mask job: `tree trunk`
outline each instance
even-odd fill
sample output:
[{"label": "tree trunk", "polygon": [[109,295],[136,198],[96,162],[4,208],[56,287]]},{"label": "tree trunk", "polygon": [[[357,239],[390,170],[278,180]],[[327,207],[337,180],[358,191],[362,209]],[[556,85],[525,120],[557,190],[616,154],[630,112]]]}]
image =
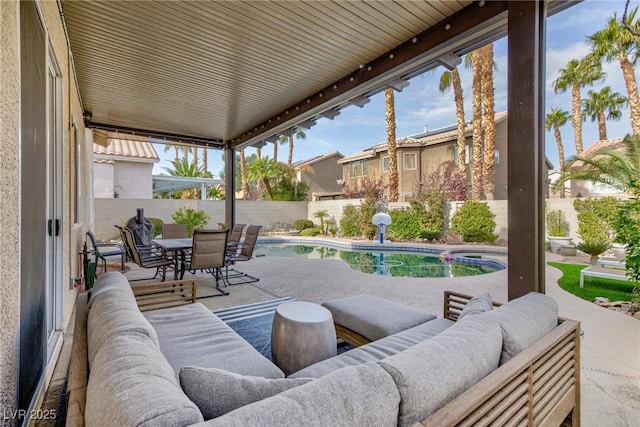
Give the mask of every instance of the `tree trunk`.
[{"label": "tree trunk", "polygon": [[581,155],[583,151],[582,134],[582,122],[581,109],[580,107],[581,103],[581,99],[580,90],[578,85],[573,85],[572,88],[572,123],[574,130],[574,135],[576,150],[577,155]]},{"label": "tree trunk", "polygon": [[204,175],[207,176],[208,176],[208,150],[205,146],[203,149],[203,157],[202,155],[203,167]]},{"label": "tree trunk", "polygon": [[480,200],[482,192],[482,150],[483,146],[482,135],[482,102],[481,98],[482,66],[482,60],[480,52],[477,50],[472,53],[473,80],[472,85],[472,109],[473,113],[472,124],[473,128],[472,145],[472,198],[475,200]]},{"label": "tree trunk", "polygon": [[265,188],[270,200],[273,200],[272,191],[269,180],[268,178],[264,177],[263,180],[264,186],[265,184]]},{"label": "tree trunk", "polygon": [[294,138],[292,134],[288,139],[289,139],[288,162],[288,166],[291,167],[292,165],[293,154],[294,146]]},{"label": "tree trunk", "polygon": [[[558,156],[560,175],[560,179],[562,183],[564,178],[565,172],[565,161],[563,145],[560,132],[559,127],[555,126],[554,129],[554,135],[556,140],[558,151]],[[560,198],[565,198],[564,184],[563,182],[562,188],[558,191],[560,191]]]},{"label": "tree trunk", "polygon": [[634,71],[634,67],[625,56],[620,58],[620,62],[624,78],[628,96],[628,101],[630,109],[630,116],[632,132],[635,135],[640,134],[640,99]]},{"label": "tree trunk", "polygon": [[[240,162],[241,184],[241,190],[243,194],[243,199],[247,200],[248,192],[248,184],[247,177],[246,162],[244,148],[240,152]],[[233,197],[236,195],[230,195]]]},{"label": "tree trunk", "polygon": [[175,161],[178,162],[179,160],[179,155],[180,147],[176,145],[174,146],[175,154]]},{"label": "tree trunk", "polygon": [[599,140],[606,140],[607,138],[606,122],[605,115],[603,110],[599,110],[597,113],[597,119],[599,135]]},{"label": "tree trunk", "polygon": [[396,127],[394,101],[394,93],[392,88],[387,88],[385,91],[385,107],[387,131],[387,143],[389,159],[389,200],[392,202],[397,202],[399,197],[397,157],[396,150]]},{"label": "tree trunk", "polygon": [[274,144],[273,157],[274,162],[278,163],[278,150],[279,140],[277,140],[272,144]]},{"label": "tree trunk", "polygon": [[193,158],[194,168],[194,172],[196,176],[199,176],[198,171],[198,164],[199,160],[198,151],[199,151],[198,147],[194,146],[192,149],[193,151]]},{"label": "tree trunk", "polygon": [[493,78],[493,44],[490,43],[481,49],[483,65],[482,82],[482,90],[483,110],[485,122],[484,135],[484,160],[483,175],[482,179],[485,198],[492,198],[495,188],[495,171],[494,167],[495,159],[495,104]]},{"label": "tree trunk", "polygon": [[454,91],[454,99],[456,107],[457,129],[458,168],[458,171],[462,173],[466,172],[466,146],[465,129],[463,92],[460,75],[456,66],[452,71],[452,83]]}]

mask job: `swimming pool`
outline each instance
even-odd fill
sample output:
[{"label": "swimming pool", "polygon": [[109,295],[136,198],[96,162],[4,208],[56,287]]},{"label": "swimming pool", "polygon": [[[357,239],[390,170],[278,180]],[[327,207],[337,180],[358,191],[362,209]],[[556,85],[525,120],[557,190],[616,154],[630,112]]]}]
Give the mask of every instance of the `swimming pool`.
[{"label": "swimming pool", "polygon": [[253,254],[259,256],[318,259],[337,259],[346,262],[352,269],[369,274],[388,275],[396,277],[410,277],[433,278],[474,276],[493,272],[504,269],[503,265],[495,261],[483,258],[479,255],[465,254],[465,256],[456,256],[451,254],[425,253],[404,251],[388,251],[345,249],[315,244],[258,243]]}]

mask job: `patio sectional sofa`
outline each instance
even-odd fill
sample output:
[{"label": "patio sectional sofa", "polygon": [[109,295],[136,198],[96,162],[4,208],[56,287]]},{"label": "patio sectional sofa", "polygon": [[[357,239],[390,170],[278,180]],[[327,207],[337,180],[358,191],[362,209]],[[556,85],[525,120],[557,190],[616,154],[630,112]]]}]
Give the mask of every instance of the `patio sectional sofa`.
[{"label": "patio sectional sofa", "polygon": [[285,378],[284,373],[258,352],[204,306],[195,302],[195,284],[191,280],[131,286],[119,272],[109,272],[99,277],[91,293],[79,293],[67,395],[67,425],[178,426],[316,425],[321,426],[408,426],[417,423],[428,426],[483,424],[506,425],[579,425],[580,344],[579,323],[558,318],[556,302],[544,295],[532,293],[493,309],[488,296],[472,297],[446,292],[444,316],[372,342],[306,368]]}]

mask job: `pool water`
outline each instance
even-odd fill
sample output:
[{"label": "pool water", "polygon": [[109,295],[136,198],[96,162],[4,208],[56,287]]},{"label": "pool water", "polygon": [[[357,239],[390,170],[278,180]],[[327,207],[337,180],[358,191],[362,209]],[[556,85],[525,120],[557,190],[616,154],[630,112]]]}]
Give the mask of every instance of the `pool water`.
[{"label": "pool water", "polygon": [[287,244],[257,244],[253,255],[261,256],[316,259],[335,259],[344,261],[353,269],[364,273],[402,277],[434,278],[474,276],[494,272],[502,269],[496,262],[484,262],[478,257],[464,259],[458,258],[449,260],[443,259],[436,254],[431,254],[412,252],[349,250],[317,245]]}]

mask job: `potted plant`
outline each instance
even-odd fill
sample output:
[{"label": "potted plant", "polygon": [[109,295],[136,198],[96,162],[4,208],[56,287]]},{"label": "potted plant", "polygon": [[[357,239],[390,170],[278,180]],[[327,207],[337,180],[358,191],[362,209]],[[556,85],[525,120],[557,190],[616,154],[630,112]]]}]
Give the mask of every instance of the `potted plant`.
[{"label": "potted plant", "polygon": [[606,240],[585,240],[577,245],[577,249],[589,255],[590,255],[590,263],[595,265],[598,260],[599,255],[607,251],[611,247],[611,243]]},{"label": "potted plant", "polygon": [[551,209],[547,211],[546,220],[548,238],[552,252],[559,253],[563,246],[568,246],[572,244],[572,238],[568,236],[569,227],[564,211]]}]

